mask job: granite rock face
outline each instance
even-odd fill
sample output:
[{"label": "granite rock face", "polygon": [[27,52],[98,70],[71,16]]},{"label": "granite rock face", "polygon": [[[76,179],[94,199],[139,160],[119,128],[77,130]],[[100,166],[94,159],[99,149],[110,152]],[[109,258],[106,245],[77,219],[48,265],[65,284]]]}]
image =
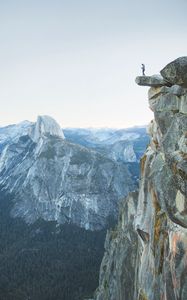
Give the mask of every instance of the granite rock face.
[{"label": "granite rock face", "polygon": [[120,208],[118,224],[116,228],[107,232],[105,243],[105,254],[101,265],[100,272],[99,287],[95,294],[95,300],[116,300],[133,299],[134,295],[134,280],[136,271],[134,268],[137,258],[138,236],[134,229],[134,217],[137,210],[138,194],[137,192],[133,192],[125,199],[123,201]]},{"label": "granite rock face", "polygon": [[107,217],[112,215],[117,217],[118,203],[121,198],[134,188],[131,176],[125,166],[103,156],[94,151],[78,145],[69,142],[65,140],[61,129],[54,119],[46,116],[38,117],[37,123],[29,123],[23,135],[18,136],[4,147],[0,156],[0,184],[5,189],[15,195],[15,203],[12,212],[13,217],[18,216],[24,218],[26,222],[31,223],[40,218],[47,220],[55,220],[60,223],[69,222],[74,223],[87,229],[95,230],[103,228],[107,221]]},{"label": "granite rock face", "polygon": [[182,87],[187,87],[187,56],[183,56],[185,57],[180,57],[177,59],[173,61],[164,67],[160,72],[164,79],[171,83],[172,84],[176,84],[184,86]]},{"label": "granite rock face", "polygon": [[186,90],[176,86],[169,88],[152,88],[149,92],[149,101],[150,107],[154,112],[155,118],[151,123],[149,127],[149,132],[151,136],[151,143],[141,162],[141,178],[136,223],[136,227],[142,239],[142,243],[139,249],[140,260],[138,265],[137,288],[137,299],[143,299],[154,300],[158,299],[177,300],[183,300],[187,298],[187,265],[186,261],[187,255],[187,156],[187,113],[186,109],[187,101],[187,94]]},{"label": "granite rock face", "polygon": [[49,116],[38,116],[36,124],[32,129],[30,133],[30,135],[33,141],[37,143],[40,139],[48,136],[54,136],[64,139],[64,135],[61,128],[57,122],[52,118]]},{"label": "granite rock face", "polygon": [[[118,243],[112,241],[106,249],[105,257],[102,264],[105,264],[107,256],[107,265],[105,270],[101,269],[102,278],[109,278],[107,287],[107,291],[114,290],[113,294],[108,294],[108,296],[102,298],[103,292],[105,288],[105,282],[101,279],[99,288],[94,299],[137,300],[183,300],[187,299],[187,108],[187,90],[174,82],[173,86],[153,87],[149,90],[149,104],[154,113],[154,119],[150,124],[148,129],[151,139],[150,144],[141,160],[141,174],[138,201],[137,210],[130,205],[128,209],[134,218],[133,222],[129,222],[129,229],[127,225],[125,232],[126,236],[131,235],[136,233],[139,237],[138,244],[134,237],[134,242],[121,244],[120,240],[124,234],[120,229],[120,221],[117,229]],[[125,278],[123,285],[124,290],[120,295],[121,284],[121,278]],[[129,295],[125,288],[126,283],[129,287],[129,291],[134,291]],[[117,269],[109,269],[113,261]],[[132,263],[128,269],[128,274],[126,268],[130,260]],[[128,220],[124,211],[122,215]],[[113,288],[114,284],[115,281],[116,290]],[[139,246],[134,248],[134,244]],[[130,201],[127,197],[127,203]]]}]

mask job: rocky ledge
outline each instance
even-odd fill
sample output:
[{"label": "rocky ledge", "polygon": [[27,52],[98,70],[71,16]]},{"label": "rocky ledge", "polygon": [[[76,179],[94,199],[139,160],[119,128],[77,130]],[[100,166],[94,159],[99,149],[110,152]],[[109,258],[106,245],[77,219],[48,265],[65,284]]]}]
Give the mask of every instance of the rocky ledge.
[{"label": "rocky ledge", "polygon": [[166,86],[170,86],[171,84],[165,80],[164,79],[161,75],[159,75],[155,74],[157,75],[147,76],[140,76],[136,77],[136,80],[135,80],[138,85],[142,86],[157,87]]},{"label": "rocky ledge", "polygon": [[156,87],[167,86],[178,85],[187,88],[187,57],[179,57],[179,58],[166,65],[160,72],[160,74],[158,74],[150,76],[137,76],[135,80],[138,85],[143,86]]},{"label": "rocky ledge", "polygon": [[[154,118],[151,122],[148,129],[151,139],[150,145],[141,160],[141,175],[137,208],[131,205],[132,197],[126,199],[124,204],[125,210],[121,209],[121,215],[115,235],[111,232],[107,235],[106,244],[106,252],[102,263],[100,277],[100,284],[94,299],[99,300],[159,300],[187,300],[187,294],[187,100],[186,75],[187,57],[182,57],[167,65],[161,72],[162,76],[166,79],[169,84],[157,86],[153,84],[149,92],[149,104],[154,113]],[[133,235],[137,233],[138,241]],[[124,217],[126,223],[121,222]]]}]

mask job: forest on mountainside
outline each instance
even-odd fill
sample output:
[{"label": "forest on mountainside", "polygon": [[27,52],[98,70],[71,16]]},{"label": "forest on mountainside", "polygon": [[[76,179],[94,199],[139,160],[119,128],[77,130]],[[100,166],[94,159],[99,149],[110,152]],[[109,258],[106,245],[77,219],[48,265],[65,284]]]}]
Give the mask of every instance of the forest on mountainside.
[{"label": "forest on mountainside", "polygon": [[104,251],[104,241],[107,230],[95,231],[89,231],[71,224],[58,225],[56,222],[47,222],[43,220],[39,220],[33,224],[29,225],[19,218],[12,218],[10,215],[12,205],[13,197],[1,191],[0,194],[0,300],[77,300],[90,297],[98,285],[99,268]]}]

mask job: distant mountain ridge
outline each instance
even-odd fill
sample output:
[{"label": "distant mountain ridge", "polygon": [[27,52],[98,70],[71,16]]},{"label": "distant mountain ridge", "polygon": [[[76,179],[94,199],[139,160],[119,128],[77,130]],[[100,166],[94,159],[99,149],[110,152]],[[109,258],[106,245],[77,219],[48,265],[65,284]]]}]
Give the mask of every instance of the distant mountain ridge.
[{"label": "distant mountain ridge", "polygon": [[146,125],[141,127],[135,127],[124,129],[112,129],[108,128],[94,129],[71,128],[67,128],[63,130],[65,137],[70,141],[80,144],[89,148],[94,149],[111,158],[117,161],[130,162],[134,162],[138,161],[143,154],[145,150],[146,145],[148,144],[149,140],[146,130]]},{"label": "distant mountain ridge", "polygon": [[81,128],[67,128],[63,130],[66,139],[74,143],[82,145],[99,153],[115,161],[120,163],[124,163],[128,168],[132,176],[134,182],[138,185],[139,177],[139,162],[149,142],[149,138],[147,132],[146,126],[139,127],[137,126],[132,128],[122,129],[103,128],[99,129],[89,128],[85,129]]},{"label": "distant mountain ridge", "polygon": [[[149,138],[147,133],[146,126],[137,126],[130,128],[119,129],[111,128],[67,128],[61,129],[63,133],[65,138],[69,141],[98,151],[113,159],[118,161],[129,162],[134,162],[139,161],[145,150],[145,148],[149,141]],[[0,127],[0,151],[6,144],[17,140],[22,135],[30,134],[29,133],[34,125],[34,123],[29,121],[24,121],[17,124],[9,125],[4,127]]]}]

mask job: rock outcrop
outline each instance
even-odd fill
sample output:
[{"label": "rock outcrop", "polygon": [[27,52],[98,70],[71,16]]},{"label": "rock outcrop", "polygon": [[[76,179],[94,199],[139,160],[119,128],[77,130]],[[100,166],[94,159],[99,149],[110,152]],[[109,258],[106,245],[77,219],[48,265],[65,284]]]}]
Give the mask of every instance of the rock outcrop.
[{"label": "rock outcrop", "polygon": [[150,107],[154,112],[155,118],[151,123],[149,127],[149,132],[151,136],[151,142],[149,147],[142,160],[141,166],[142,170],[137,214],[136,221],[136,228],[139,232],[142,239],[142,246],[138,248],[141,258],[139,264],[138,279],[137,283],[138,291],[137,299],[143,299],[154,300],[158,299],[177,300],[183,300],[187,298],[187,265],[186,261],[187,255],[187,163],[187,90],[175,84],[172,88],[164,87],[156,88],[152,87],[149,92],[149,103]]},{"label": "rock outcrop", "polygon": [[140,76],[136,77],[136,80],[135,80],[138,85],[143,86],[157,87],[164,86],[169,86],[171,85],[168,81],[164,80],[164,78],[160,75],[155,74],[157,75],[147,76]]},{"label": "rock outcrop", "polygon": [[15,199],[12,214],[15,217],[19,216],[25,219],[27,223],[32,223],[40,218],[47,220],[55,220],[59,223],[71,222],[87,229],[95,230],[103,228],[107,222],[107,218],[111,215],[117,218],[118,206],[118,201],[135,188],[129,172],[124,164],[116,162],[94,151],[78,145],[71,143],[66,140],[60,127],[52,118],[45,116],[38,118],[36,123],[27,124],[27,130],[18,137],[18,135],[4,147],[0,156],[0,184],[9,192],[15,195]]},{"label": "rock outcrop", "polygon": [[[102,265],[105,264],[107,256],[107,265],[101,273],[102,278],[111,278],[107,282],[107,291],[111,290],[115,284],[116,288],[112,294],[102,298],[105,282],[100,279],[100,285],[98,290],[94,299],[121,300],[183,300],[187,299],[187,108],[187,89],[184,88],[183,82],[176,80],[171,87],[165,86],[156,87],[153,85],[149,91],[149,104],[154,113],[154,119],[150,124],[148,130],[151,137],[151,142],[145,154],[141,160],[141,174],[137,209],[133,223],[130,222],[130,229],[126,225],[125,236],[136,232],[139,237],[138,247],[135,250],[134,244],[124,243],[122,247],[120,240],[124,234],[120,229],[120,221],[116,234],[119,242],[115,244],[115,238],[106,249],[106,253]],[[120,294],[121,284],[121,280],[125,275],[123,295]],[[126,283],[129,287],[129,291],[134,291],[129,295],[125,287]],[[126,266],[130,261],[133,262],[128,269],[128,274]],[[109,269],[112,262],[117,268]],[[131,209],[131,205],[128,209],[128,215]],[[134,207],[130,213],[131,215],[135,209]],[[179,72],[176,66],[175,72]],[[127,202],[130,201],[127,197]]]}]

